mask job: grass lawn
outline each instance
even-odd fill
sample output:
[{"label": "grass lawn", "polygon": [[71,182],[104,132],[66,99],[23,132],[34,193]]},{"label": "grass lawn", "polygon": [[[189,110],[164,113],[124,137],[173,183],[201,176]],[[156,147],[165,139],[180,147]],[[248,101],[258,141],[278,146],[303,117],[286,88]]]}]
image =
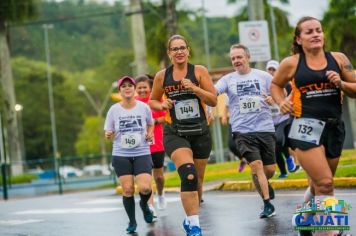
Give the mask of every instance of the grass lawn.
[{"label": "grass lawn", "polygon": [[[209,164],[206,169],[204,182],[206,183],[211,181],[222,180],[236,180],[234,181],[243,180],[251,180],[250,169],[247,165],[243,172],[238,173],[237,169],[239,162],[235,161],[233,162],[229,162],[213,164]],[[343,150],[339,165],[335,177],[356,177],[356,149],[351,149],[349,150]],[[165,187],[175,187],[180,186],[180,182],[179,177],[176,171],[165,174]],[[306,178],[305,171],[300,171],[296,173],[289,173],[288,179],[301,179]],[[277,179],[279,172],[278,167],[276,170],[276,175],[272,178]]]}]

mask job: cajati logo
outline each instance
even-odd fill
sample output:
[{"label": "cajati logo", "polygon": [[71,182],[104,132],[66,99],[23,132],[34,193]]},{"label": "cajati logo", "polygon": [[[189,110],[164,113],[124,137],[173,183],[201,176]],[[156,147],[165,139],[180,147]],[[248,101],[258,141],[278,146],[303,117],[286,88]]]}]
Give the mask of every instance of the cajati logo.
[{"label": "cajati logo", "polygon": [[339,200],[333,197],[314,197],[307,203],[302,204],[297,206],[292,222],[295,230],[309,230],[313,231],[318,230],[350,230],[348,212],[351,208],[350,204],[348,204],[343,200]]}]

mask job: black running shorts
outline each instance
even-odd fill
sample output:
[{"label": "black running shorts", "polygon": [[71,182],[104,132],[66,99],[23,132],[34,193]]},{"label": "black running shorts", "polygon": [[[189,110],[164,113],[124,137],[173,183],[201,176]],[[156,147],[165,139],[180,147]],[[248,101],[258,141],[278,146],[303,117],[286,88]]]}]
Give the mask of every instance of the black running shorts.
[{"label": "black running shorts", "polygon": [[208,130],[207,128],[202,135],[188,136],[178,136],[177,132],[174,129],[171,125],[166,125],[164,129],[164,133],[163,137],[164,147],[165,151],[170,158],[172,154],[176,149],[183,148],[190,148],[193,153],[193,158],[198,159],[205,159],[209,158],[212,148],[212,142],[209,128]]},{"label": "black running shorts", "polygon": [[153,168],[156,169],[162,168],[164,165],[165,152],[163,151],[159,152],[155,152],[151,153],[153,165]]},{"label": "black running shorts", "polygon": [[243,134],[234,132],[234,139],[236,143],[238,151],[241,153],[242,157],[246,159],[248,163],[250,163],[257,160],[261,160],[263,163],[263,165],[270,165],[276,163],[275,156],[275,134],[270,132],[259,132],[249,133]]},{"label": "black running shorts", "polygon": [[135,176],[140,174],[145,173],[151,174],[153,165],[152,162],[151,155],[144,155],[142,156],[131,157],[113,156],[112,159],[112,166],[113,166],[117,176],[118,177],[125,175],[133,175]]}]

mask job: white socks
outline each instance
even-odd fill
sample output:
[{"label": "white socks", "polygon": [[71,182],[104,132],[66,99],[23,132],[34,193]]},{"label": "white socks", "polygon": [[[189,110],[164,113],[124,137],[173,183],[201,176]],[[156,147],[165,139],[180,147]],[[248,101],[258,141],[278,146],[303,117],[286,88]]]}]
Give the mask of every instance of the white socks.
[{"label": "white socks", "polygon": [[200,227],[199,218],[199,216],[197,215],[191,215],[193,216],[188,216],[186,217],[186,221],[188,221],[190,226],[196,226]]},{"label": "white socks", "polygon": [[312,198],[313,197],[315,196],[311,193],[310,185],[306,190],[304,194],[304,201],[305,203],[309,202]]}]

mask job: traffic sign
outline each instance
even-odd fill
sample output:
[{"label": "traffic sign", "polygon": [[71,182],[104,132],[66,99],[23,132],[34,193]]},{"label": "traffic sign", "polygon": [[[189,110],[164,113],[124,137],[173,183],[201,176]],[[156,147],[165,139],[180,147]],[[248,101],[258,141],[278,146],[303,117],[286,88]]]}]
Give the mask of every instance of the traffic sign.
[{"label": "traffic sign", "polygon": [[238,26],[239,32],[240,43],[244,45],[249,49],[251,56],[251,62],[267,61],[271,59],[271,56],[268,30],[267,21],[245,21],[243,22],[239,22]]}]

